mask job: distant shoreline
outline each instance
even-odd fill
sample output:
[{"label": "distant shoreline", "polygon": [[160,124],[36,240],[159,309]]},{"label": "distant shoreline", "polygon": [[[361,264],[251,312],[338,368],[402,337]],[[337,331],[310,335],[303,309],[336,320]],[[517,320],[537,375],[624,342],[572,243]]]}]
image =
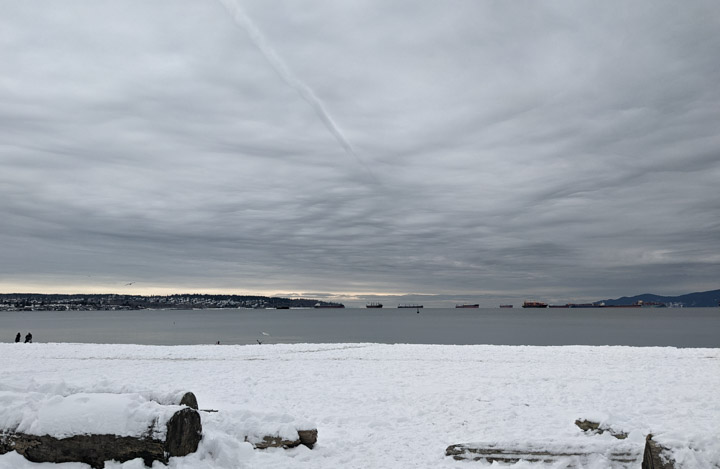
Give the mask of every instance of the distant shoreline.
[{"label": "distant shoreline", "polygon": [[338,303],[304,298],[288,298],[242,295],[187,294],[165,295],[80,294],[57,294],[14,293],[10,294],[0,294],[0,311],[107,311],[140,310],[233,309],[281,309],[343,306]]},{"label": "distant shoreline", "polygon": [[[112,311],[135,310],[238,309],[296,309],[321,307],[326,308],[345,308],[345,304],[309,298],[291,298],[250,295],[220,294],[180,294],[164,295],[94,294],[0,293],[0,311]],[[644,307],[664,307],[679,308],[702,307],[720,307],[720,289],[674,296],[665,296],[648,294],[578,303],[572,302],[537,302],[553,308],[571,307],[576,308],[621,307],[633,304],[640,304]],[[450,308],[457,305],[457,300],[439,295],[426,295],[424,300],[436,304],[446,302],[446,306],[428,306],[432,308]],[[509,297],[493,305],[480,307],[485,308],[509,307]],[[402,299],[409,304],[416,304],[411,296],[403,296]],[[380,297],[376,295],[365,299],[369,301],[376,301]],[[364,308],[359,299],[353,307]],[[466,296],[462,301],[471,301]],[[472,303],[479,303],[476,297]],[[486,298],[485,304],[492,299]]]}]

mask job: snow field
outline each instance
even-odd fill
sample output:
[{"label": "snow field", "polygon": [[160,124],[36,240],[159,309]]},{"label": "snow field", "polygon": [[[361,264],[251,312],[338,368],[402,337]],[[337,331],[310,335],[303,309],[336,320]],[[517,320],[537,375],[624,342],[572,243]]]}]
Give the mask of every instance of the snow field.
[{"label": "snow field", "polygon": [[[234,346],[159,346],[70,344],[0,344],[4,364],[0,372],[0,392],[68,397],[78,393],[129,393],[173,395],[183,391],[195,392],[201,409],[218,409],[217,413],[202,413],[204,437],[197,454],[170,460],[172,469],[279,468],[446,468],[501,467],[477,462],[456,461],[444,455],[449,444],[478,442],[541,448],[587,447],[602,452],[614,443],[609,435],[586,436],[573,423],[578,417],[599,421],[630,434],[626,444],[642,446],[647,432],[672,445],[676,457],[687,469],[705,469],[720,465],[720,431],[716,423],[720,415],[720,349],[692,349],[570,346],[564,347],[460,346],[356,344],[313,344]],[[254,450],[248,442],[265,434],[292,435],[295,429],[315,427],[319,432],[316,448]],[[0,468],[36,469],[40,468],[87,469],[86,464],[33,464],[12,452],[0,457]],[[587,469],[610,468],[610,462],[600,454],[582,464]],[[105,464],[110,469],[134,469],[143,467],[141,460]],[[551,466],[520,461],[513,468],[566,467],[565,462]]]}]

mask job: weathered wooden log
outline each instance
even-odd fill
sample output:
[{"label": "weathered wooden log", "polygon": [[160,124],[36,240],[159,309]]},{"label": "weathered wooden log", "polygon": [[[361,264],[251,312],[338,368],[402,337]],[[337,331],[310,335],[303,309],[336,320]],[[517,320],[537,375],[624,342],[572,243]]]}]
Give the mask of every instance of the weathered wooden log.
[{"label": "weathered wooden log", "polygon": [[447,447],[445,456],[450,456],[457,460],[467,460],[492,462],[515,463],[521,460],[532,462],[554,463],[563,459],[574,459],[582,462],[597,454],[601,454],[613,462],[626,465],[636,463],[640,459],[641,451],[630,446],[614,449],[607,448],[603,451],[584,447],[576,447],[540,449],[533,447],[500,447],[496,445],[470,444],[456,444]]},{"label": "weathered wooden log", "polygon": [[299,437],[301,443],[311,450],[317,441],[318,432],[317,429],[311,429],[309,430],[298,430]]},{"label": "weathered wooden log", "polygon": [[277,436],[269,435],[265,436],[259,441],[250,441],[246,436],[246,441],[251,442],[256,449],[266,449],[272,447],[292,448],[301,445],[301,444],[311,449],[317,441],[317,435],[318,433],[316,429],[312,429],[308,430],[298,430],[298,436],[294,439],[288,439]]},{"label": "weathered wooden log", "polygon": [[147,466],[152,465],[152,461],[160,461],[167,464],[169,457],[184,456],[196,451],[202,436],[201,422],[197,410],[186,408],[174,413],[167,423],[167,435],[164,441],[149,436],[151,432],[144,436],[88,435],[76,435],[65,438],[58,438],[47,435],[40,436],[13,432],[3,432],[0,436],[0,455],[15,450],[31,462],[83,462],[96,469],[103,468],[105,460],[114,460],[122,462],[141,457]]},{"label": "weathered wooden log", "polygon": [[[165,432],[157,432],[151,425],[145,434],[136,436],[121,436],[110,434],[81,434],[60,438],[49,435],[36,435],[10,430],[0,431],[0,455],[15,450],[31,462],[83,462],[95,469],[103,469],[104,461],[111,460],[123,462],[137,458],[142,458],[146,466],[151,466],[153,461],[159,461],[167,465],[169,457],[184,456],[196,451],[202,436],[201,420],[197,410],[186,407],[177,411],[167,420]],[[164,434],[164,439],[157,438],[157,434]]]},{"label": "weathered wooden log", "polygon": [[620,439],[625,439],[629,436],[627,433],[614,429],[606,425],[603,425],[599,423],[583,419],[579,419],[574,422],[579,428],[585,432],[601,434],[607,432],[614,437]]},{"label": "weathered wooden log", "polygon": [[167,394],[147,393],[141,393],[146,399],[165,405],[183,405],[191,408],[197,410],[199,409],[196,396],[191,392],[178,392]]},{"label": "weathered wooden log", "polygon": [[192,409],[198,410],[198,403],[195,395],[191,392],[186,392],[182,397],[179,403],[179,405],[183,405],[188,407]]},{"label": "weathered wooden log", "polygon": [[[251,442],[256,449],[264,449],[274,447],[293,448],[302,444],[310,449],[316,444],[318,432],[316,428],[306,430],[297,430],[298,437],[293,439],[287,439],[274,435],[268,435],[264,436],[258,441]],[[198,409],[198,404],[196,397],[191,391],[187,393],[161,397],[154,395],[149,398],[160,403],[165,404],[185,405],[194,409]],[[217,409],[199,409],[201,412],[218,413]],[[250,441],[246,436],[245,441]]]},{"label": "weathered wooden log", "polygon": [[652,435],[647,435],[642,464],[642,469],[675,469],[674,460],[670,457],[669,450],[652,439]]},{"label": "weathered wooden log", "polygon": [[177,412],[173,415],[167,423],[167,436],[165,442],[165,452],[168,457],[178,457],[185,456],[196,451],[202,438],[202,428],[200,416],[197,410],[188,407]]},{"label": "weathered wooden log", "polygon": [[104,469],[104,461],[113,459],[122,462],[137,458],[142,458],[146,466],[151,466],[154,459],[166,462],[164,454],[164,446],[162,441],[151,439],[142,439],[134,437],[120,437],[113,435],[79,435],[60,439],[47,435],[40,436],[16,433],[2,435],[0,443],[0,455],[14,450],[32,462],[50,462],[54,463],[73,462],[80,462],[85,463],[96,469]]},{"label": "weathered wooden log", "polygon": [[[289,448],[296,447],[302,444],[310,449],[316,444],[318,432],[317,429],[310,429],[306,430],[298,430],[298,439],[287,440],[277,436],[264,436],[260,442],[253,443],[256,449],[263,449],[271,447],[280,447]],[[198,403],[195,395],[191,392],[187,392],[181,396],[178,405],[186,405],[194,409],[198,409]],[[200,409],[201,412],[218,413],[217,409]]]}]

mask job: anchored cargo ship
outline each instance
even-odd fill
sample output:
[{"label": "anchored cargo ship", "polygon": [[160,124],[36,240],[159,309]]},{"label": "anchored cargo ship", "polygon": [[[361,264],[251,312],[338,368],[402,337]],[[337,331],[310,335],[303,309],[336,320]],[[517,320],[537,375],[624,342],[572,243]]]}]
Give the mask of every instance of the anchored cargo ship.
[{"label": "anchored cargo ship", "polygon": [[378,302],[373,302],[366,304],[366,308],[383,308],[383,304]]},{"label": "anchored cargo ship", "polygon": [[314,306],[314,308],[318,309],[323,308],[344,308],[346,307],[342,304],[326,304],[316,303]]},{"label": "anchored cargo ship", "polygon": [[457,308],[479,308],[479,304],[458,304],[454,307]]},{"label": "anchored cargo ship", "polygon": [[410,308],[414,309],[423,308],[423,305],[409,304],[402,304],[398,305],[398,308]]},{"label": "anchored cargo ship", "polygon": [[547,308],[548,304],[536,301],[525,301],[522,306],[524,308]]},{"label": "anchored cargo ship", "polygon": [[498,307],[503,308],[513,308],[513,305],[511,304],[502,304]]},{"label": "anchored cargo ship", "polygon": [[644,301],[640,300],[633,304],[642,307],[664,307],[668,306],[665,303],[652,301]]}]

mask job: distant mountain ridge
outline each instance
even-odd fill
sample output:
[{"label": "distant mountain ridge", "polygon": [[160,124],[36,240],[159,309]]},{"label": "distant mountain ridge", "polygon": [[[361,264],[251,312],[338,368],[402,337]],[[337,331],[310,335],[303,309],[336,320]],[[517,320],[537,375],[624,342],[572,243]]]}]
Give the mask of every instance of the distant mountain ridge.
[{"label": "distant mountain ridge", "polygon": [[663,304],[690,307],[714,307],[720,305],[720,289],[703,292],[697,292],[676,296],[663,296],[652,294],[645,294],[629,297],[623,297],[616,299],[608,299],[602,301],[607,305],[622,305],[631,304],[640,301],[645,303],[650,302],[665,303]]}]

